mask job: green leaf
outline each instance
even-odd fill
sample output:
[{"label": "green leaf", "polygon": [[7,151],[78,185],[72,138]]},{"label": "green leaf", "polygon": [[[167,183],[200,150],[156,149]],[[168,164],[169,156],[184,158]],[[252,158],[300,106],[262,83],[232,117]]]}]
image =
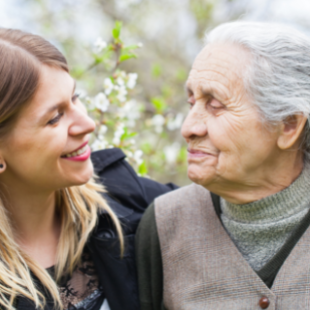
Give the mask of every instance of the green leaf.
[{"label": "green leaf", "polygon": [[133,58],[137,58],[138,57],[134,54],[124,54],[120,56],[119,61],[120,62],[122,62],[129,59]]},{"label": "green leaf", "polygon": [[118,21],[116,21],[115,24],[115,26],[113,30],[112,29],[112,34],[114,38],[115,39],[119,39],[121,31],[122,26],[122,22]]},{"label": "green leaf", "polygon": [[114,38],[114,39],[118,39],[120,34],[120,31],[118,29],[114,29],[112,30],[112,34]]},{"label": "green leaf", "polygon": [[153,97],[151,100],[151,102],[155,108],[157,113],[161,113],[167,108],[167,104],[165,100],[161,97]]},{"label": "green leaf", "polygon": [[131,138],[137,135],[137,132],[131,132],[133,133],[129,133],[126,138],[127,139]]},{"label": "green leaf", "polygon": [[187,76],[187,72],[182,68],[178,70],[176,74],[176,79],[180,82],[184,82],[186,80]]},{"label": "green leaf", "polygon": [[111,57],[112,53],[111,51],[106,51],[105,53],[101,55],[97,54],[93,54],[94,59],[96,64],[100,64],[101,63],[105,60]]},{"label": "green leaf", "polygon": [[123,50],[126,51],[130,51],[134,50],[138,48],[138,45],[131,45],[123,47]]},{"label": "green leaf", "polygon": [[137,135],[137,132],[128,132],[128,128],[126,126],[124,129],[124,132],[121,137],[120,140],[123,141],[127,139],[129,139]]},{"label": "green leaf", "polygon": [[187,159],[187,149],[186,147],[182,147],[179,152],[179,153],[177,157],[177,162],[181,164],[185,163]]},{"label": "green leaf", "polygon": [[75,77],[73,78],[78,78],[82,76],[85,71],[85,67],[84,69],[82,66],[78,66],[76,67],[71,70],[70,71],[71,76]]},{"label": "green leaf", "polygon": [[115,122],[116,121],[112,120],[112,118],[107,118],[105,121],[105,123],[107,126],[114,127],[115,126]]},{"label": "green leaf", "polygon": [[152,67],[152,76],[156,78],[158,78],[162,73],[162,67],[158,64],[154,64]]},{"label": "green leaf", "polygon": [[167,85],[163,85],[162,90],[161,88],[162,95],[164,98],[168,98],[172,95],[172,91],[171,86],[166,84]]},{"label": "green leaf", "polygon": [[124,132],[120,138],[120,142],[121,141],[125,140],[128,134],[128,130],[127,127],[124,127]]},{"label": "green leaf", "polygon": [[152,151],[152,145],[148,142],[146,142],[141,145],[141,150],[142,150],[144,154],[150,154]]},{"label": "green leaf", "polygon": [[138,168],[138,172],[140,175],[144,175],[147,174],[148,171],[145,161],[143,161]]}]

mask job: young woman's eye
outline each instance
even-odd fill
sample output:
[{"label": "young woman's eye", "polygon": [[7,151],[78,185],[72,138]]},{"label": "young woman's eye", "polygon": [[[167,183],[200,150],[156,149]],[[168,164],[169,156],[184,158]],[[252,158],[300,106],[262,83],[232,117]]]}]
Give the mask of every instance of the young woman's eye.
[{"label": "young woman's eye", "polygon": [[47,124],[49,125],[53,125],[57,123],[63,115],[63,113],[59,113],[57,116],[50,120]]},{"label": "young woman's eye", "polygon": [[80,94],[79,93],[75,93],[77,94],[74,94],[72,98],[72,102],[74,102],[79,98]]}]

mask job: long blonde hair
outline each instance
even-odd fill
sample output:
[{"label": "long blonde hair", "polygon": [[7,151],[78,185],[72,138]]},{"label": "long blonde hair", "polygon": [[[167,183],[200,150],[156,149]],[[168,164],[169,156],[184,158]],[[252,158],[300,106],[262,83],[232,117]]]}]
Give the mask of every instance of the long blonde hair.
[{"label": "long blonde hair", "polygon": [[[45,299],[33,280],[33,275],[38,278],[54,300],[55,308],[63,309],[58,291],[57,282],[64,273],[71,273],[78,262],[91,232],[96,225],[98,211],[103,210],[111,217],[120,239],[121,253],[124,245],[121,226],[117,218],[102,196],[104,188],[92,179],[86,184],[63,189],[56,192],[56,207],[60,215],[61,227],[60,241],[58,245],[57,260],[55,267],[56,281],[50,276],[48,272],[23,252],[15,241],[11,221],[5,205],[4,199],[0,199],[0,305],[8,309],[14,309],[14,301],[17,296],[23,296],[33,301],[37,307],[44,307]],[[0,29],[0,137],[4,137],[9,132],[20,109],[33,98],[38,85],[40,66],[43,64],[59,68],[68,72],[68,67],[65,57],[52,45],[41,37],[13,29]]]}]

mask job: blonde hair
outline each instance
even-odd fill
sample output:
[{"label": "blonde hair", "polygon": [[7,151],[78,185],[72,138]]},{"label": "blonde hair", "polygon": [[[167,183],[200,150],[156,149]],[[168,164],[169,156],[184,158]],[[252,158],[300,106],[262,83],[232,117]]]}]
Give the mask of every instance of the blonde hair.
[{"label": "blonde hair", "polygon": [[[17,296],[23,296],[33,301],[36,307],[44,307],[45,299],[33,280],[33,275],[38,278],[53,299],[56,307],[62,310],[62,306],[57,286],[57,282],[64,273],[71,273],[78,262],[88,239],[97,222],[97,214],[101,211],[105,211],[111,217],[119,237],[121,246],[120,255],[122,255],[124,244],[120,222],[102,196],[104,188],[92,179],[86,184],[62,189],[56,192],[56,207],[60,215],[61,227],[60,241],[58,245],[57,262],[55,266],[56,282],[44,268],[40,266],[22,251],[15,240],[10,218],[6,209],[4,199],[0,199],[0,305],[8,309],[14,309],[14,301]],[[0,137],[4,137],[9,132],[11,127],[14,123],[15,117],[23,106],[32,99],[37,88],[40,75],[40,66],[44,64],[68,71],[66,59],[55,47],[41,37],[17,30],[7,29],[0,29]]]}]

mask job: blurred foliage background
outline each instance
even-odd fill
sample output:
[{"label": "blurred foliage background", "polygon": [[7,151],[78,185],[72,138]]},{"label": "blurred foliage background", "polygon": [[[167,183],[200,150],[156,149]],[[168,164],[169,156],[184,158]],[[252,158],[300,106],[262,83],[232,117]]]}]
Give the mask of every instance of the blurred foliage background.
[{"label": "blurred foliage background", "polygon": [[223,22],[238,19],[265,20],[290,23],[304,31],[308,31],[310,25],[307,17],[310,10],[310,1],[305,0],[161,0],[12,0],[0,3],[0,27],[18,28],[41,35],[58,47],[66,56],[70,66],[72,75],[77,81],[77,88],[82,100],[97,123],[97,128],[91,142],[93,150],[116,146],[120,147],[126,152],[129,161],[139,173],[163,182],[171,181],[181,185],[189,183],[186,174],[186,147],[180,133],[180,127],[188,110],[184,85],[192,62],[203,45],[204,32]]}]

